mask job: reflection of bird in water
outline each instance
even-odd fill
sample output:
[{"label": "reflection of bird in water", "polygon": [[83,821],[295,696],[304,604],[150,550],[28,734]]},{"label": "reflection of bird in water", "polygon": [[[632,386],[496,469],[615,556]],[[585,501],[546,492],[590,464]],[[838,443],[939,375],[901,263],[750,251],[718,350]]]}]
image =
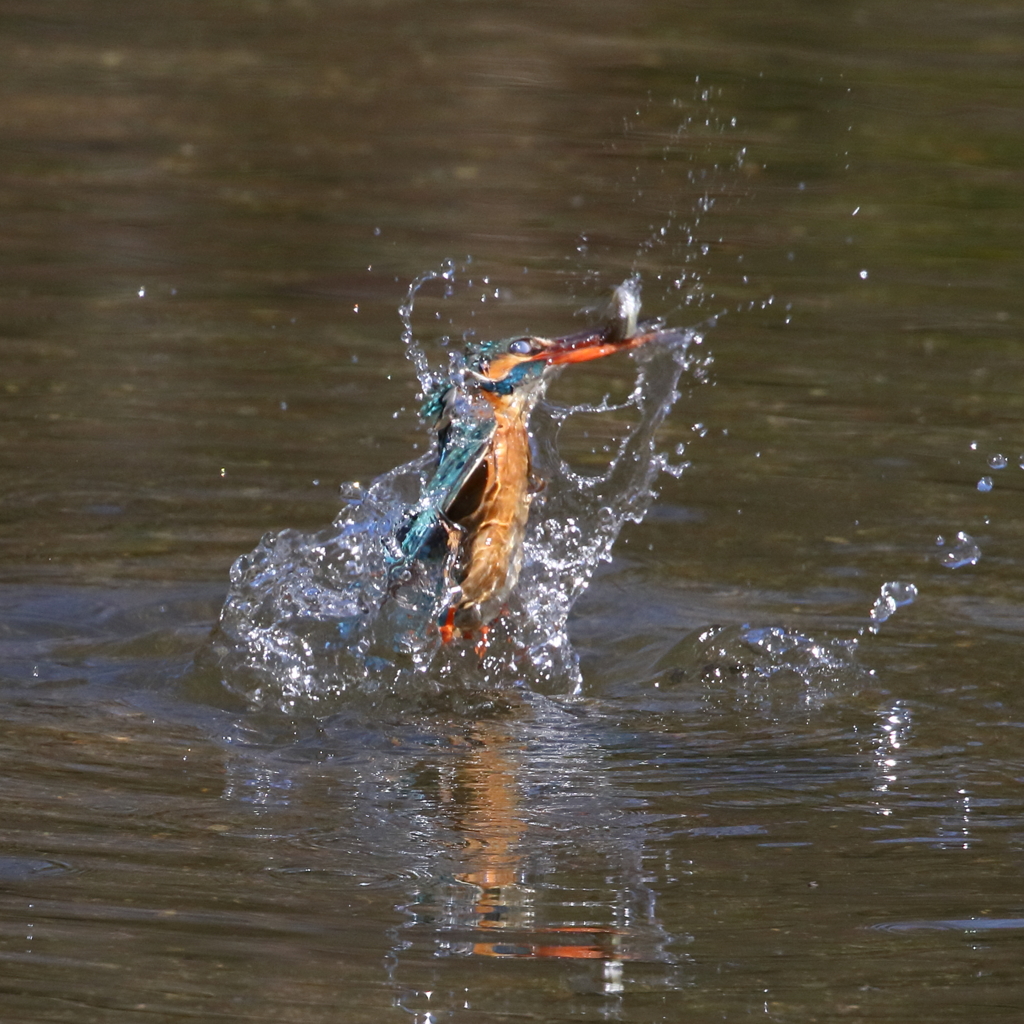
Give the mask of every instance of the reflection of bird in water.
[{"label": "reflection of bird in water", "polygon": [[553,339],[530,336],[476,345],[467,352],[468,367],[458,380],[442,385],[429,395],[421,411],[437,435],[438,461],[421,494],[421,509],[399,532],[400,564],[453,555],[450,602],[439,623],[442,636],[447,643],[459,629],[466,636],[486,633],[488,624],[501,613],[521,568],[523,539],[535,485],[532,475],[528,426],[531,413],[556,368],[565,364],[590,360],[642,345],[664,334],[658,321],[638,322],[640,302],[638,284],[630,279],[615,289],[609,315],[602,326]]},{"label": "reflection of bird in water", "polygon": [[476,956],[615,960],[619,928],[593,925],[534,925],[531,889],[518,883],[522,869],[520,852],[515,848],[526,830],[519,805],[519,789],[516,779],[516,767],[507,750],[510,740],[491,725],[482,724],[472,736],[473,745],[459,768],[458,784],[464,796],[457,824],[466,839],[465,852],[468,870],[455,876],[460,882],[474,887],[478,896],[472,904],[472,926],[479,934],[462,951]]}]

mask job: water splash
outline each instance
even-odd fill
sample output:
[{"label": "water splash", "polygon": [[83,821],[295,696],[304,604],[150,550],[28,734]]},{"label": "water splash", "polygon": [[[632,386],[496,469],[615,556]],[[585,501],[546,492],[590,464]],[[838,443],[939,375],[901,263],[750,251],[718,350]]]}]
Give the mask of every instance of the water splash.
[{"label": "water splash", "polygon": [[734,711],[778,721],[793,713],[802,714],[819,708],[867,674],[856,662],[857,638],[819,640],[783,626],[754,627],[734,626],[711,626],[683,639],[661,658],[650,685],[671,702],[678,703],[678,697],[690,691],[702,709],[730,707]]},{"label": "water splash", "polygon": [[405,299],[398,310],[402,325],[402,339],[408,359],[412,362],[423,393],[429,393],[433,388],[465,370],[461,352],[453,350],[449,352],[449,367],[433,368],[423,346],[416,336],[413,328],[412,321],[416,298],[424,286],[435,281],[443,283],[443,297],[451,299],[459,271],[464,268],[452,260],[445,260],[440,269],[424,272],[414,279],[410,285]]},{"label": "water splash", "polygon": [[[442,645],[434,624],[450,597],[445,567],[416,562],[397,587],[393,578],[395,533],[414,510],[435,456],[430,452],[383,475],[364,488],[353,485],[344,490],[345,505],[331,526],[314,534],[288,530],[265,536],[254,551],[238,559],[232,568],[230,589],[210,653],[227,686],[253,703],[289,710],[300,704],[326,712],[342,699],[377,702],[395,695],[447,700],[497,687],[525,685],[548,692],[573,692],[581,684],[577,661],[564,630],[570,611],[600,562],[607,560],[624,523],[641,520],[655,495],[655,483],[662,470],[678,470],[656,446],[655,432],[679,397],[678,382],[691,365],[690,347],[702,337],[681,329],[634,353],[635,381],[629,397],[619,405],[562,406],[543,400],[531,419],[535,471],[547,484],[534,502],[524,544],[524,566],[507,612],[493,626],[483,659],[467,644]],[[633,420],[604,470],[594,474],[575,473],[559,452],[559,433],[572,417],[582,412],[633,416]],[[462,353],[453,352],[446,372],[434,368],[412,333],[411,317],[418,290],[429,281],[453,282],[453,266],[418,277],[401,309],[406,349],[424,391],[464,370]]]}]

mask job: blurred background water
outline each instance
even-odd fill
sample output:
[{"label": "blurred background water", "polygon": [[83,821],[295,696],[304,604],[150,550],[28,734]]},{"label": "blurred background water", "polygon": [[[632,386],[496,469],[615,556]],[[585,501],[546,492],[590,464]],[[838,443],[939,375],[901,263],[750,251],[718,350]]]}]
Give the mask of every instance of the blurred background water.
[{"label": "blurred background water", "polygon": [[[6,1021],[403,1021],[1020,1020],[1024,904],[1024,697],[1020,696],[1024,366],[1020,356],[1024,126],[1024,13],[1013,3],[880,3],[440,2],[12,0],[0,6],[0,685],[3,691],[0,862],[0,1016]],[[329,714],[266,708],[202,665],[234,560],[269,530],[324,528],[340,509],[339,484],[369,480],[424,450],[398,311],[412,279],[449,261],[463,268],[452,297],[424,293],[412,323],[422,340],[565,330],[632,270],[642,275],[646,312],[704,332],[703,359],[660,433],[686,472],[660,477],[660,496],[643,523],[629,525],[569,621],[584,687],[574,700],[512,689],[473,706],[333,705]],[[565,403],[597,402],[633,381],[626,357],[566,373],[554,396]],[[602,465],[617,418],[596,415],[564,442],[576,466]]]}]

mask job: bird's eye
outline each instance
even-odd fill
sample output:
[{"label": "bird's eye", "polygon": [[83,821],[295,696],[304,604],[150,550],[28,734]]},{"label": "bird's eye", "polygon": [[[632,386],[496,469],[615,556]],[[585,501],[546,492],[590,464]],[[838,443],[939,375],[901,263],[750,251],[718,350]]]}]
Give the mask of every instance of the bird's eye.
[{"label": "bird's eye", "polygon": [[529,339],[518,339],[511,342],[508,347],[509,353],[517,355],[530,355],[533,351],[533,346]]}]

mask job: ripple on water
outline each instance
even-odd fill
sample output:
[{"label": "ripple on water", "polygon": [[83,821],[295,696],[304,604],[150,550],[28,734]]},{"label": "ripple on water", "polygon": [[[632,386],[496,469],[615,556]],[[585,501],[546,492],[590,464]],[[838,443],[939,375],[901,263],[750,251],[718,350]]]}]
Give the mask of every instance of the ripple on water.
[{"label": "ripple on water", "polygon": [[871,674],[856,661],[857,639],[816,639],[781,626],[757,627],[732,625],[707,627],[684,638],[660,659],[648,684],[666,705],[679,698],[710,710],[727,708],[772,720],[780,720],[818,709],[838,694],[849,692],[866,683]]},{"label": "ripple on water", "polygon": [[42,876],[50,876],[69,872],[73,869],[66,864],[51,860],[36,859],[13,856],[0,856],[0,882],[7,883],[15,883],[27,881]]},{"label": "ripple on water", "polygon": [[1003,931],[1013,931],[1024,930],[1024,918],[995,918],[978,917],[962,919],[945,919],[886,922],[867,926],[873,930],[892,932],[953,931],[969,934]]}]

